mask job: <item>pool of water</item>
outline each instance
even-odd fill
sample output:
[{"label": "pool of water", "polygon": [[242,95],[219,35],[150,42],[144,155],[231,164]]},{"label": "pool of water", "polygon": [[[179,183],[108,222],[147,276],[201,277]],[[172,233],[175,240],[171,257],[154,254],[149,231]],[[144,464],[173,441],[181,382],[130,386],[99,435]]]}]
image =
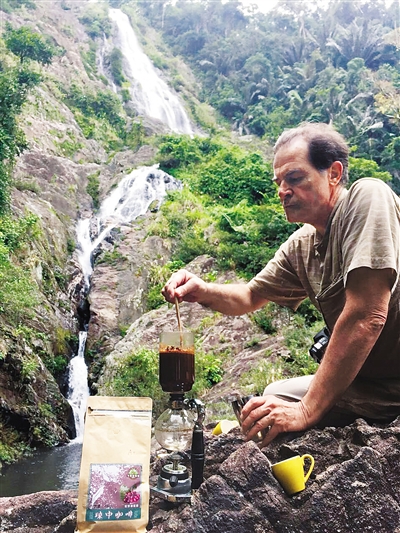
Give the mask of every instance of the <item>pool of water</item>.
[{"label": "pool of water", "polygon": [[47,450],[36,451],[33,456],[22,460],[17,463],[3,467],[0,477],[0,497],[21,495],[44,491],[78,489],[82,444],[72,442],[71,444]]}]

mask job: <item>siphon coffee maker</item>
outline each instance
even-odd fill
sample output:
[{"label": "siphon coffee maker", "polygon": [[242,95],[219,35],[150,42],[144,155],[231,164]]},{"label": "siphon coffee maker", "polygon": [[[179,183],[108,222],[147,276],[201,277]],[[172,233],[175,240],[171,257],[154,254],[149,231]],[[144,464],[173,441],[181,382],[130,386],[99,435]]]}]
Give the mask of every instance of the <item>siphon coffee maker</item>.
[{"label": "siphon coffee maker", "polygon": [[[191,399],[185,399],[185,394],[191,390],[195,378],[194,355],[194,337],[192,332],[162,332],[160,336],[159,357],[159,381],[163,391],[170,394],[168,409],[162,413],[155,423],[155,438],[164,449],[172,453],[169,457],[170,462],[164,465],[157,481],[157,486],[151,488],[152,493],[166,500],[174,502],[190,502],[192,490],[198,488],[203,480],[204,456],[203,423],[205,413],[203,404],[199,400]],[[191,455],[192,477],[190,479],[187,467],[181,463],[184,453],[191,445]]]}]

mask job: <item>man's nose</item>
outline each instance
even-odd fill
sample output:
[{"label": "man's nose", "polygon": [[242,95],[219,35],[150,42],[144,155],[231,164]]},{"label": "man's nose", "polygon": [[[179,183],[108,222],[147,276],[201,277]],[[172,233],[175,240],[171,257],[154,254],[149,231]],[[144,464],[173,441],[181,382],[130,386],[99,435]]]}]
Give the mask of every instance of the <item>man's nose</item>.
[{"label": "man's nose", "polygon": [[292,191],[291,190],[284,182],[281,182],[278,188],[278,196],[281,202],[283,203],[284,199],[292,195]]}]

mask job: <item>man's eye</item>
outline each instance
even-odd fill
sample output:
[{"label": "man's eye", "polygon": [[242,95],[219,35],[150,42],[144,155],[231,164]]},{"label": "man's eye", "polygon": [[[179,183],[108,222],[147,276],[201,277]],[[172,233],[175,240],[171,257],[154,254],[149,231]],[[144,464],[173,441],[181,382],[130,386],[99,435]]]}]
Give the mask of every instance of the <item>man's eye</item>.
[{"label": "man's eye", "polygon": [[286,178],[286,181],[288,185],[295,185],[301,182],[304,176],[300,175],[295,175],[297,176],[291,176]]}]

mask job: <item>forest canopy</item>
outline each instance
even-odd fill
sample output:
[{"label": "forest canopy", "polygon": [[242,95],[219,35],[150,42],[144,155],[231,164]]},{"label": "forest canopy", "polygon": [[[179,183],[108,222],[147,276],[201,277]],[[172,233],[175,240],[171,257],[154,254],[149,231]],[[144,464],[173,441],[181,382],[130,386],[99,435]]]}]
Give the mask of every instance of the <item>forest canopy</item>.
[{"label": "forest canopy", "polygon": [[383,0],[352,2],[345,0],[332,0],[328,2],[288,1],[282,0],[266,15],[250,9],[245,10],[239,1],[179,0],[175,1],[137,0],[141,12],[162,34],[176,55],[182,56],[191,66],[201,83],[201,98],[216,108],[224,121],[242,133],[252,133],[273,143],[284,128],[296,126],[304,120],[330,122],[346,137],[352,147],[353,155],[373,160],[394,176],[393,185],[400,192],[400,32],[398,27],[400,8],[397,0],[389,4]]}]

